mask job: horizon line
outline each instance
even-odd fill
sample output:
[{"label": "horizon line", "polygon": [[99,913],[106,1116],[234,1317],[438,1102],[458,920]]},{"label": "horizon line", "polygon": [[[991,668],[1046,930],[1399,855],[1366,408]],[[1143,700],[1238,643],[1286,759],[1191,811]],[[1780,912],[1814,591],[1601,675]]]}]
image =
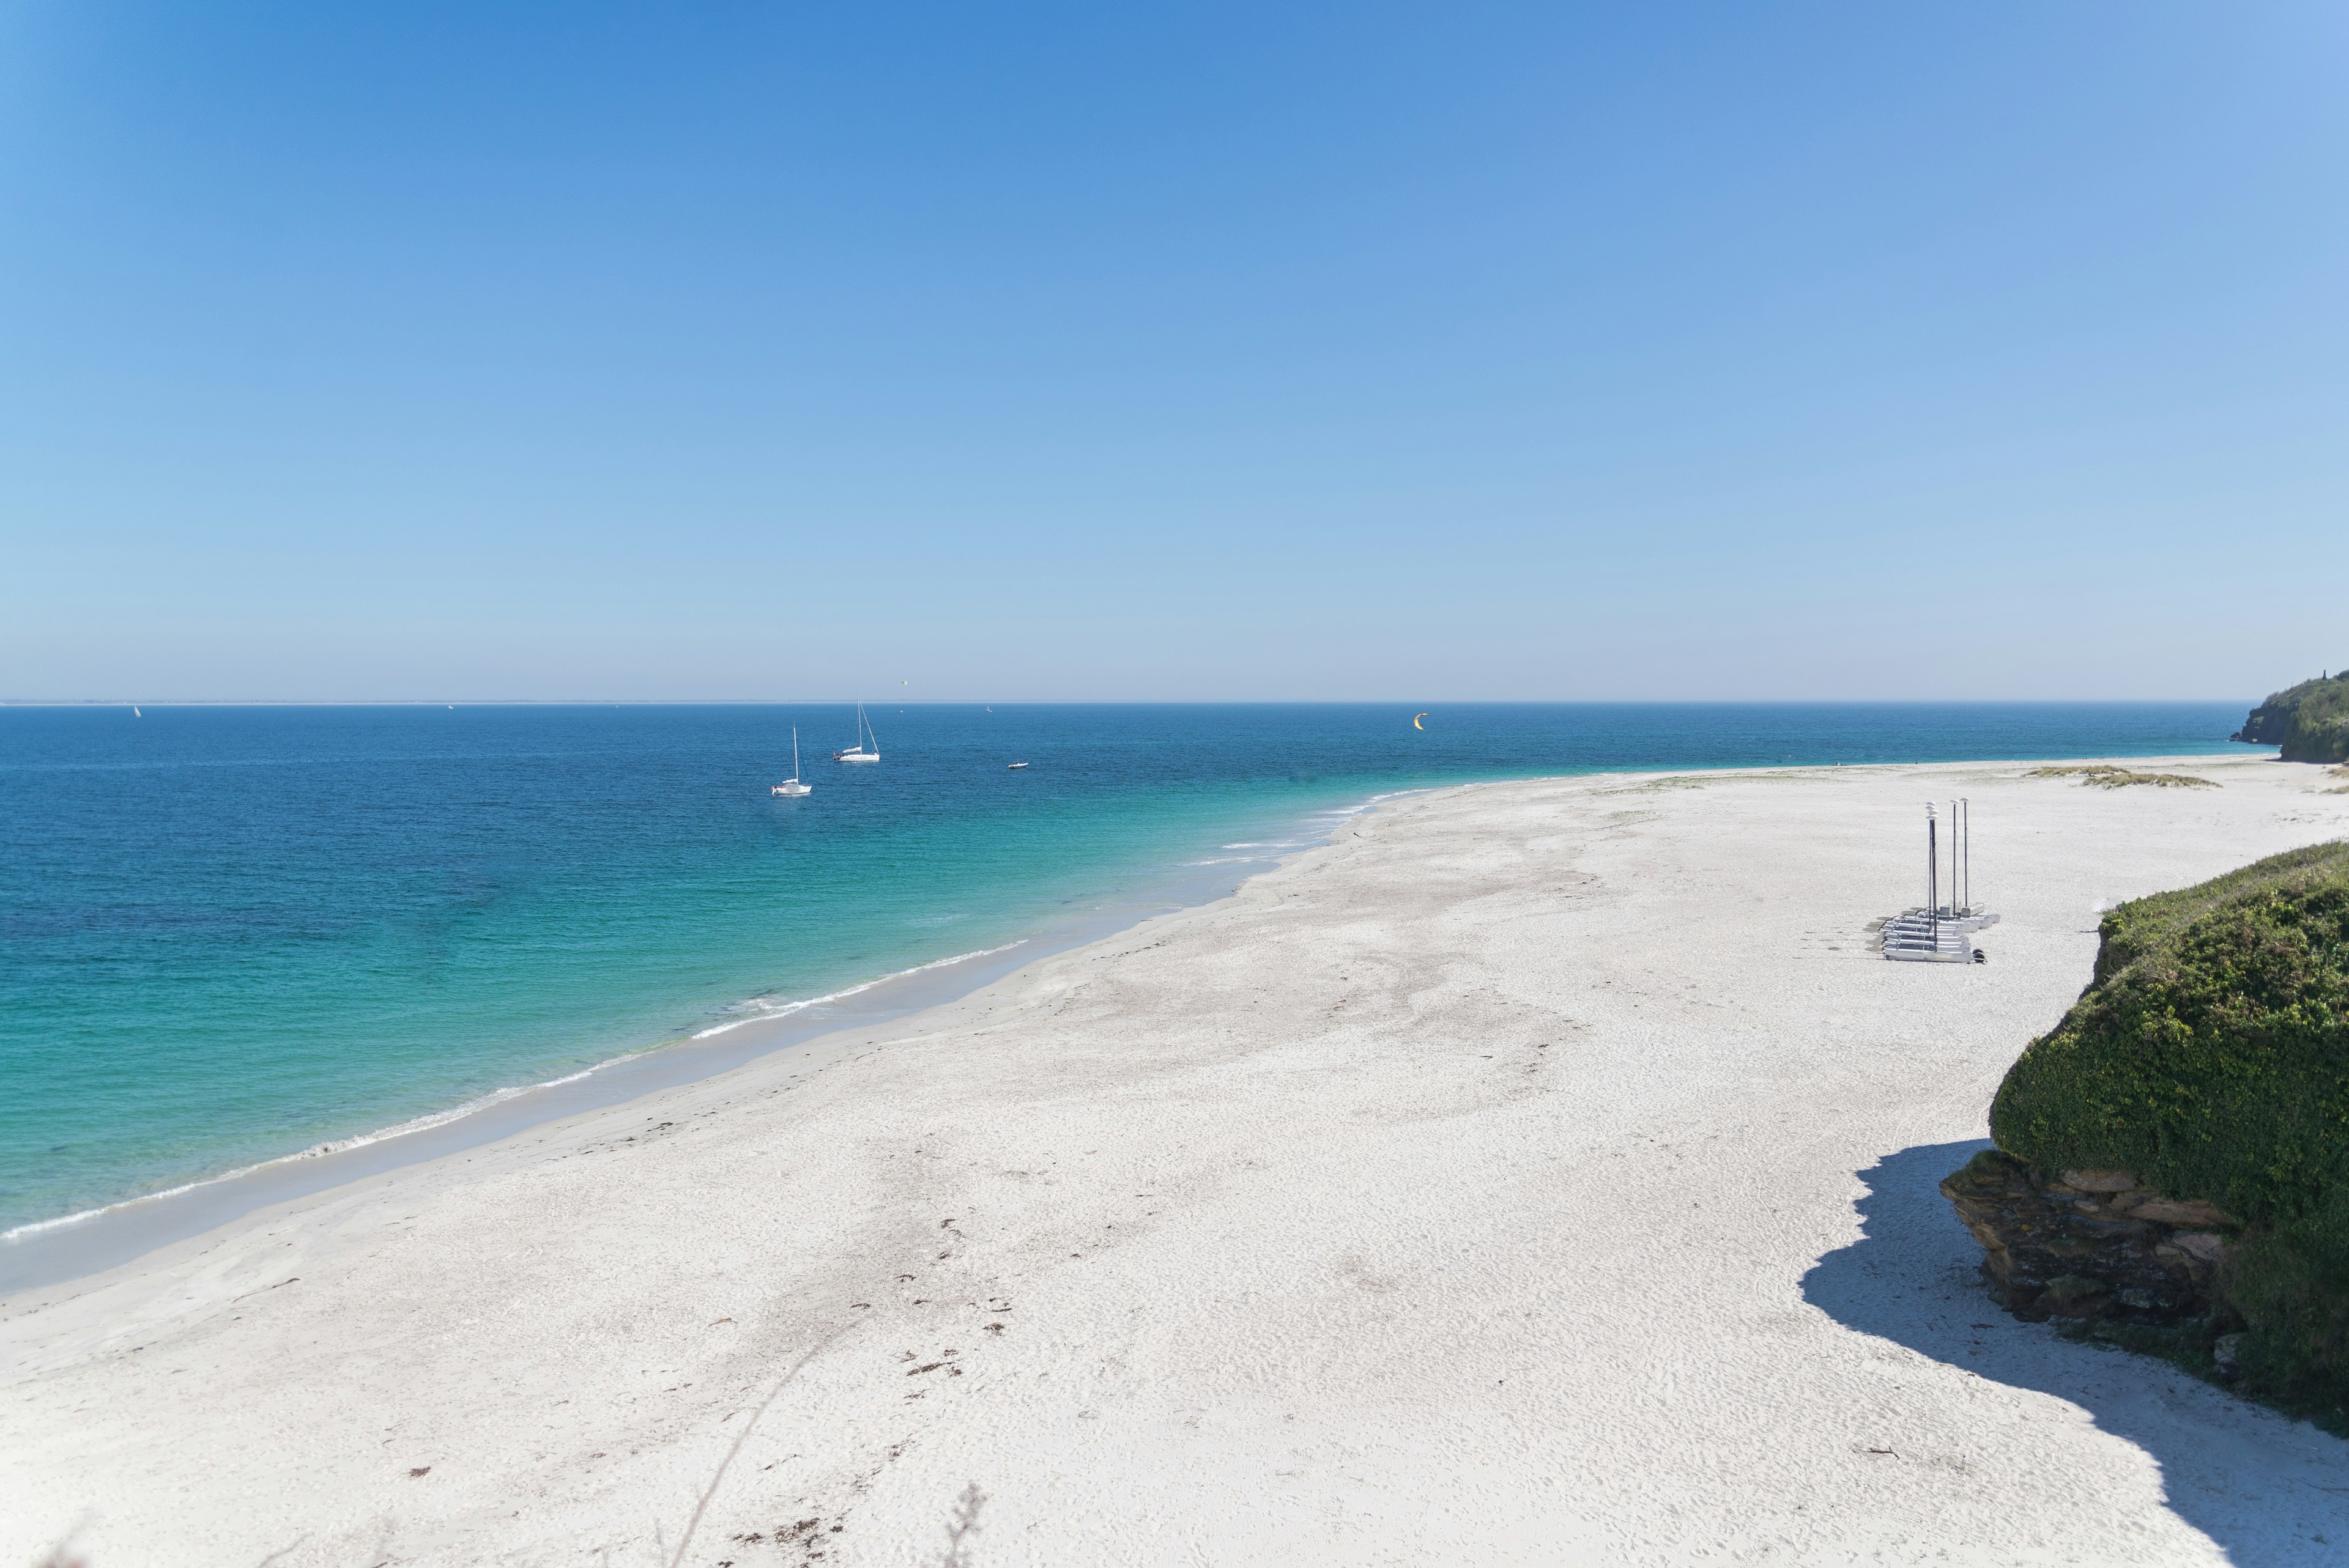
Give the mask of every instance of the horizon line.
[{"label": "horizon line", "polygon": [[2241,696],[1888,697],[1811,696],[1780,697],[1491,697],[997,698],[899,697],[876,702],[871,697],[814,696],[634,698],[450,697],[370,698],[0,697],[0,708],[192,707],[771,707],[852,705],[956,707],[1123,706],[1145,707],[1259,706],[1408,706],[1427,701],[1447,706],[1849,706],[2084,705],[2094,704],[2197,705],[2243,702]]}]

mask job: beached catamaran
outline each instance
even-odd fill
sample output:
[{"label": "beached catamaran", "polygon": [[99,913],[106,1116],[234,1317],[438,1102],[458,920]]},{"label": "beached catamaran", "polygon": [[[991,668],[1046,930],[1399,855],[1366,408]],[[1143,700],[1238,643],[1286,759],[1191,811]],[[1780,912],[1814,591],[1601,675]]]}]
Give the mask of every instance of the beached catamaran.
[{"label": "beached catamaran", "polygon": [[1998,923],[2000,917],[1971,901],[1970,858],[1970,801],[1961,799],[1950,801],[1949,897],[1940,896],[1940,851],[1934,806],[1927,802],[1927,897],[1923,905],[1881,923],[1879,944],[1886,959],[1912,962],[1984,963],[1987,955],[1971,941],[1972,934]]},{"label": "beached catamaran", "polygon": [[801,776],[799,748],[795,726],[792,730],[793,772],[790,778],[771,788],[771,793],[776,796],[798,797],[812,794],[812,786],[802,781]]},{"label": "beached catamaran", "polygon": [[[835,752],[833,758],[837,762],[863,763],[880,761],[876,735],[873,732],[861,700],[856,706],[857,735],[850,748]],[[869,748],[866,744],[868,737],[872,742]]]}]

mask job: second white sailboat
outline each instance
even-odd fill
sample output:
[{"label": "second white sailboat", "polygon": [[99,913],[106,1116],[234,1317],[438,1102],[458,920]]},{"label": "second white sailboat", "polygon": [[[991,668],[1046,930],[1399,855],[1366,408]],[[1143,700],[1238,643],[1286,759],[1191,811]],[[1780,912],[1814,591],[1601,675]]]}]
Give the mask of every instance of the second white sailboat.
[{"label": "second white sailboat", "polygon": [[[880,760],[876,735],[872,730],[862,701],[856,704],[857,735],[850,748],[833,752],[834,762],[859,763],[876,762]],[[871,743],[869,749],[866,743],[869,738]]]},{"label": "second white sailboat", "polygon": [[812,786],[802,780],[796,727],[792,727],[793,773],[789,779],[771,787],[771,793],[775,796],[802,797],[812,794]]}]

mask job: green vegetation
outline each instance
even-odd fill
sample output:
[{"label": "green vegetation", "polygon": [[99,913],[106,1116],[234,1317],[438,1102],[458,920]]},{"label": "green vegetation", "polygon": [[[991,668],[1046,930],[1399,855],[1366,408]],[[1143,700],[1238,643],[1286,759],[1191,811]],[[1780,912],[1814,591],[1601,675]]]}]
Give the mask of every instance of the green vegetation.
[{"label": "green vegetation", "polygon": [[2063,765],[2033,769],[2025,776],[2034,778],[2078,778],[2082,783],[2110,789],[2141,785],[2166,788],[2219,788],[2215,781],[2184,774],[2138,772],[2113,765]]},{"label": "green vegetation", "polygon": [[2251,710],[2242,729],[2231,738],[2235,741],[2280,746],[2284,760],[2320,762],[2349,762],[2349,673],[2306,681],[2270,696],[2263,704]]},{"label": "green vegetation", "polygon": [[1997,1145],[2048,1176],[2067,1170],[2127,1170],[2170,1199],[2208,1201],[2241,1223],[2218,1283],[2223,1310],[2245,1330],[2236,1357],[2245,1391],[2349,1429],[2349,844],[2333,843],[2278,855],[2193,888],[2138,900],[2106,914],[2093,982],[2056,1028],[2027,1048],[2002,1085],[1991,1112]]}]

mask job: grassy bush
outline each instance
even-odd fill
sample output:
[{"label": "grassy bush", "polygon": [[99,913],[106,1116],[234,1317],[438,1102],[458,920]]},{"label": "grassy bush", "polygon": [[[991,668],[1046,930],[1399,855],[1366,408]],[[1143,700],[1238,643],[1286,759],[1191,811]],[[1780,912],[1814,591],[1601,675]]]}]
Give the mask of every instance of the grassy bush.
[{"label": "grassy bush", "polygon": [[2196,887],[2137,901],[2107,913],[2093,982],[2056,1028],[2029,1047],[2004,1080],[1992,1105],[1992,1131],[1999,1146],[2047,1174],[2071,1169],[2127,1169],[2170,1198],[2207,1200],[2242,1222],[2240,1240],[2220,1279],[2221,1295],[2249,1330],[2241,1356],[2247,1387],[2298,1408],[2349,1411],[2349,844],[2332,843],[2273,857]]}]

